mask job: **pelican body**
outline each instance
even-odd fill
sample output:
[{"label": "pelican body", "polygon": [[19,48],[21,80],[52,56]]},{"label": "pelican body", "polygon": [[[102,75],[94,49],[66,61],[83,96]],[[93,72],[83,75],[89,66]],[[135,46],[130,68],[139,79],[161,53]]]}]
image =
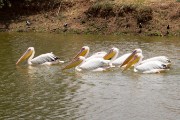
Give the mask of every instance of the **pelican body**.
[{"label": "pelican body", "polygon": [[118,67],[122,65],[122,64],[131,54],[132,53],[128,53],[126,54],[125,54],[119,57],[112,62],[112,66],[114,67]]},{"label": "pelican body", "polygon": [[[65,69],[69,69],[73,67],[75,67],[75,70],[80,71],[88,71],[86,70],[93,71],[103,71],[110,67],[110,62],[116,58],[118,53],[118,49],[117,48],[113,48],[107,53],[103,52],[99,52],[94,54],[90,57],[86,59],[84,56],[78,56],[78,58],[74,59],[67,65],[63,68],[63,70]],[[78,55],[81,55],[81,53],[78,53]],[[81,52],[83,52],[82,50]]]},{"label": "pelican body", "polygon": [[97,58],[91,59],[87,61],[86,61],[85,57],[81,56],[80,56],[75,60],[74,60],[64,67],[63,70],[68,69],[75,67],[75,70],[78,71],[103,71],[108,67],[110,62],[109,60],[105,60],[102,58]]},{"label": "pelican body", "polygon": [[153,57],[142,61],[141,64],[145,63],[146,62],[155,61],[159,61],[163,63],[171,63],[171,61],[168,57],[164,56],[156,56],[158,57]]},{"label": "pelican body", "polygon": [[134,72],[147,73],[158,73],[163,72],[169,70],[170,64],[171,66],[170,61],[167,57],[163,56],[154,57],[146,60],[142,61],[143,57],[142,52],[137,52],[137,50],[134,50],[132,54],[125,60],[121,66],[121,67],[125,65],[126,65],[124,69],[122,70],[124,71],[126,70],[132,66],[134,66]]},{"label": "pelican body", "polygon": [[92,55],[89,57],[87,57],[89,53],[90,49],[88,46],[83,46],[76,56],[72,59],[75,60],[76,59],[80,56],[82,56],[86,58],[85,62],[86,61],[87,61],[94,58],[103,58],[103,55],[104,57],[107,53],[103,51],[101,52],[97,52]]},{"label": "pelican body", "polygon": [[35,52],[34,47],[29,47],[26,51],[20,58],[16,63],[17,66],[20,62],[26,61],[24,60],[28,59],[27,61],[28,65],[38,65],[42,64],[40,65],[44,64],[51,65],[53,64],[64,63],[64,61],[60,61],[59,59],[60,58],[56,56],[52,53],[48,53],[40,55],[34,58],[33,59]]},{"label": "pelican body", "polygon": [[94,58],[103,58],[107,53],[103,51],[101,52],[97,52],[90,56],[91,57],[86,58],[86,62],[87,61]]}]

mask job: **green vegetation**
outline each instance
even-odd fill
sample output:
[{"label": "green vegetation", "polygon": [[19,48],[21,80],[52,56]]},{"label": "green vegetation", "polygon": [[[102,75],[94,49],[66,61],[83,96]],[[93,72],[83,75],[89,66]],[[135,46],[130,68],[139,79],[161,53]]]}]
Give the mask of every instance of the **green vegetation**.
[{"label": "green vegetation", "polygon": [[145,23],[151,20],[152,20],[153,13],[151,12],[153,12],[151,8],[147,6],[143,6],[138,8],[137,9],[137,16],[136,14],[137,23]]},{"label": "green vegetation", "polygon": [[38,7],[43,6],[52,5],[60,2],[60,0],[15,0],[17,1],[13,0],[0,0],[0,7],[3,8],[19,7],[23,7],[38,6]]},{"label": "green vegetation", "polygon": [[90,7],[87,12],[86,12],[89,17],[101,17],[106,18],[108,16],[114,16],[115,15],[113,11],[113,6],[112,2],[107,1],[101,2],[102,1],[98,2],[97,2]]},{"label": "green vegetation", "polygon": [[114,16],[121,17],[123,17],[127,15],[127,14],[130,15],[130,14],[136,18],[137,23],[145,23],[151,20],[153,15],[152,16],[153,10],[149,7],[144,5],[126,4],[122,4],[116,5],[112,4],[112,1],[111,3],[106,1],[107,2],[97,2],[93,5],[86,11],[86,15],[89,17],[99,17],[106,18]]},{"label": "green vegetation", "polygon": [[137,6],[132,4],[119,4],[121,5],[116,5],[114,9],[115,9],[116,13],[116,14],[118,17],[122,17],[126,16],[126,14],[137,12],[136,11]]},{"label": "green vegetation", "polygon": [[[149,0],[0,0],[0,29],[6,31],[17,31],[22,32],[26,31],[43,32],[64,32],[87,33],[101,33],[105,34],[114,33],[127,34],[131,33],[135,34],[158,35],[156,36],[163,35],[179,34],[178,29],[179,31],[180,8],[179,3],[180,0],[159,0],[155,1]],[[28,21],[32,24],[28,25],[27,26],[26,21]],[[68,25],[65,29],[64,25],[66,22]],[[171,27],[167,30],[168,25]]]},{"label": "green vegetation", "polygon": [[[12,20],[18,20],[23,18],[21,17],[28,16],[43,13],[47,14],[45,13],[57,9],[59,10],[55,13],[52,14],[60,17],[58,18],[60,19],[64,16],[59,16],[59,12],[63,11],[64,10],[69,7],[71,7],[73,6],[73,2],[72,4],[71,0],[0,0],[0,21],[5,21],[9,23]],[[44,17],[48,17],[50,15],[44,15]]]},{"label": "green vegetation", "polygon": [[72,4],[68,4],[72,2],[69,0],[0,0],[0,9],[13,10],[15,10],[16,13],[16,10],[22,9],[24,10],[22,11],[17,11],[19,12],[23,12],[28,13],[26,12],[30,12],[34,13],[32,12],[44,11],[51,10],[60,6],[61,4],[61,7],[63,3],[63,5],[66,4],[70,5]]}]

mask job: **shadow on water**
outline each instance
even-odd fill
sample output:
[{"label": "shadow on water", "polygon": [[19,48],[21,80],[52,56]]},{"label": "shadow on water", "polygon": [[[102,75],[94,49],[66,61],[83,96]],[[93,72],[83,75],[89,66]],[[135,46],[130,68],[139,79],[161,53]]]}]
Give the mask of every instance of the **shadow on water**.
[{"label": "shadow on water", "polygon": [[[76,119],[91,119],[95,120],[104,119],[131,119],[135,120],[154,119],[161,119],[165,120],[172,119],[178,119],[180,116],[179,112],[180,108],[179,102],[180,84],[179,78],[180,68],[179,56],[180,49],[179,38],[147,37],[121,36],[80,35],[66,34],[57,34],[23,33],[0,33],[1,36],[0,41],[1,46],[0,57],[0,103],[0,119],[59,119],[63,120]],[[107,51],[114,46],[120,49],[119,56],[125,53],[130,52],[135,48],[141,48],[146,59],[147,58],[160,55],[167,55],[172,61],[172,67],[170,71],[160,74],[140,74],[129,71],[122,73],[120,69],[112,70],[104,72],[78,72],[73,69],[64,71],[61,70],[65,64],[73,58],[74,56],[84,44],[90,46],[90,55],[99,51]],[[35,56],[48,52],[52,52],[60,57],[65,63],[61,65],[47,66],[28,66],[25,62],[17,66],[15,64],[24,51],[31,46],[35,47],[36,52]]]}]

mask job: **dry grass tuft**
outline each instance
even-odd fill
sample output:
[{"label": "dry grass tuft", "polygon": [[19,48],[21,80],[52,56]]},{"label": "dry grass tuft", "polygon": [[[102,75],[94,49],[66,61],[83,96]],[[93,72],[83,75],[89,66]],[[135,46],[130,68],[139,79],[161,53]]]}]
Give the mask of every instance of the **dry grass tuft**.
[{"label": "dry grass tuft", "polygon": [[108,17],[113,16],[115,15],[113,11],[113,4],[110,2],[106,1],[104,2],[97,2],[94,4],[85,12],[88,17],[100,17],[104,18]]},{"label": "dry grass tuft", "polygon": [[129,13],[137,12],[136,11],[136,6],[132,4],[124,4],[116,6],[115,10],[117,15],[118,15],[119,18],[121,16],[122,17]]},{"label": "dry grass tuft", "polygon": [[180,18],[180,7],[170,13],[170,18],[172,19],[176,19]]},{"label": "dry grass tuft", "polygon": [[144,7],[139,7],[137,10],[137,16],[136,14],[137,23],[145,23],[151,20],[152,20],[153,16],[153,12],[152,8],[147,6],[142,6]]}]

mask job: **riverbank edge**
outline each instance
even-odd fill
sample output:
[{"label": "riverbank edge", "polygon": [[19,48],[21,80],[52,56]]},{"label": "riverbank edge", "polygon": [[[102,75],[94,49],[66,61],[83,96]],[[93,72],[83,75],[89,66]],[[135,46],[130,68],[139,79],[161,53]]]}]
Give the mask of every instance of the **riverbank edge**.
[{"label": "riverbank edge", "polygon": [[[118,5],[113,3],[107,2],[91,2],[86,0],[79,2],[80,0],[78,2],[74,3],[70,6],[64,7],[67,9],[60,10],[57,8],[50,11],[42,12],[37,13],[39,14],[28,15],[24,15],[17,19],[12,19],[8,21],[9,25],[4,21],[0,21],[0,32],[27,32],[60,33],[86,34],[124,34],[146,36],[180,36],[180,25],[178,21],[180,21],[180,3],[178,2],[151,3],[147,5],[137,4],[132,3],[124,4],[120,4]],[[29,22],[29,24],[26,23]]]}]

